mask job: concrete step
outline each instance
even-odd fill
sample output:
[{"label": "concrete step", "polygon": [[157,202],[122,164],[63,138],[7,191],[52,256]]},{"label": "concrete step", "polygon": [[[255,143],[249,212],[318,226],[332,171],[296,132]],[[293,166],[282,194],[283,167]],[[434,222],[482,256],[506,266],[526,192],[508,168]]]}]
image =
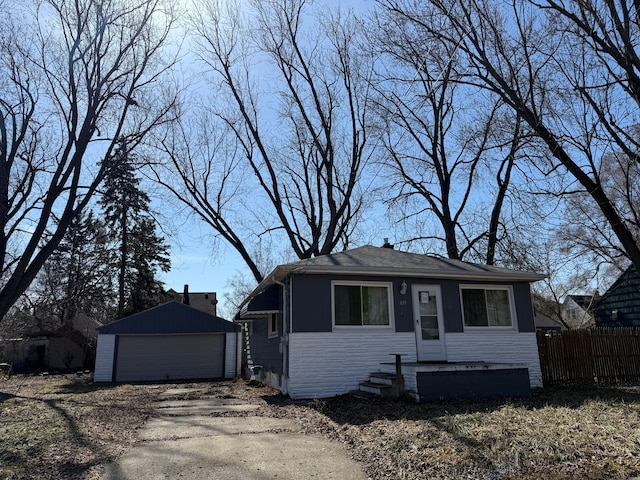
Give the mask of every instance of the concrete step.
[{"label": "concrete step", "polygon": [[384,384],[369,382],[363,382],[359,384],[359,389],[362,391],[385,397],[391,395],[392,386]]},{"label": "concrete step", "polygon": [[348,393],[354,397],[361,399],[371,399],[379,397],[379,395],[361,390],[352,390]]},{"label": "concrete step", "polygon": [[377,383],[387,385],[393,385],[396,380],[396,375],[394,374],[383,372],[375,372],[370,374],[369,381],[372,383]]}]

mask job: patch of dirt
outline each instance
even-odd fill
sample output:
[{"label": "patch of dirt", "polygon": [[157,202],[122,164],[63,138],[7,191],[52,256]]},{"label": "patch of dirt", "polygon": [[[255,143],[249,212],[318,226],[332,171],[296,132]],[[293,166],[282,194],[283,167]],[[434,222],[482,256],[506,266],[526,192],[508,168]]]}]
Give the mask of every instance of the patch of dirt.
[{"label": "patch of dirt", "polygon": [[164,386],[148,385],[142,386],[93,384],[89,375],[22,376],[18,375],[0,383],[0,436],[3,440],[0,449],[0,478],[40,478],[44,479],[75,478],[98,478],[101,463],[110,461],[125,452],[136,440],[136,432],[153,413],[152,403],[163,390]]},{"label": "patch of dirt", "polygon": [[586,389],[572,388],[539,391],[528,399],[419,403],[378,399],[360,399],[344,396],[326,400],[294,401],[267,387],[254,385],[242,380],[235,381],[162,384],[93,384],[89,375],[61,375],[56,376],[16,376],[0,383],[0,479],[98,479],[104,471],[104,465],[126,452],[138,441],[138,431],[150,417],[158,414],[154,404],[166,400],[193,399],[210,396],[256,403],[261,407],[250,414],[291,418],[298,422],[306,433],[322,435],[342,443],[372,480],[429,478],[435,479],[531,480],[541,478],[552,480],[579,478],[595,480],[640,478],[640,386]]}]

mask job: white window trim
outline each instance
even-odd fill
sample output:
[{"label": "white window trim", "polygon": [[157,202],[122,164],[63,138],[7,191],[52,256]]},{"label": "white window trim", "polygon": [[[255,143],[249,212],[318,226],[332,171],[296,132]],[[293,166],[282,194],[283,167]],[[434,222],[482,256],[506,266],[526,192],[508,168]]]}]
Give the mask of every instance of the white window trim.
[{"label": "white window trim", "polygon": [[[393,282],[359,281],[349,281],[335,280],[331,282],[331,306],[332,324],[333,330],[371,330],[384,331],[395,330],[394,310],[393,305],[394,301],[393,294]],[[336,325],[335,312],[335,286],[346,286],[385,287],[387,290],[387,296],[389,325]]]},{"label": "white window trim", "polygon": [[[279,332],[277,328],[278,324],[278,317],[277,319],[278,314],[276,313],[272,313],[268,315],[267,320],[267,326],[268,338],[275,338],[279,336]],[[275,318],[275,323],[276,329],[274,330],[271,328],[272,324],[272,322]]]},{"label": "white window trim", "polygon": [[[498,332],[513,333],[518,331],[518,322],[513,291],[513,287],[511,285],[473,284],[460,284],[459,289],[460,305],[462,317],[463,331],[476,333],[489,332],[494,333]],[[511,321],[511,326],[467,326],[464,317],[464,307],[462,293],[463,289],[492,290],[506,290],[508,293],[508,297]]]}]

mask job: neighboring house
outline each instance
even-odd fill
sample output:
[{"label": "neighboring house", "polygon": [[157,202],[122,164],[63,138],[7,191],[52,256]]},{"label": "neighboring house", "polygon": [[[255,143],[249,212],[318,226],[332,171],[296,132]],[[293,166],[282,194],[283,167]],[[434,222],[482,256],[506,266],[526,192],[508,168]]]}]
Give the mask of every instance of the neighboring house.
[{"label": "neighboring house", "polygon": [[562,326],[548,316],[538,310],[534,310],[534,324],[537,331],[548,332],[559,332],[562,330]]},{"label": "neighboring house", "polygon": [[94,381],[101,382],[153,381],[218,378],[234,378],[238,375],[241,355],[239,327],[233,323],[203,312],[184,304],[172,301],[98,328],[98,339],[94,377]]},{"label": "neighboring house", "polygon": [[91,355],[83,344],[87,341],[78,331],[71,331],[64,334],[52,336],[38,336],[34,337],[9,339],[0,341],[2,345],[2,360],[11,363],[14,371],[72,371],[81,370],[87,367],[86,362],[88,355]]},{"label": "neighboring house", "polygon": [[[445,398],[464,396],[508,395],[529,392],[529,388],[542,386],[529,282],[543,279],[543,275],[426,256],[370,246],[281,265],[265,278],[243,304],[237,320],[248,324],[250,359],[262,380],[293,398],[329,397],[355,390],[371,373],[379,370],[393,372],[395,355],[401,355],[405,389],[416,399]],[[519,385],[520,391],[510,390],[512,385]]]},{"label": "neighboring house", "polygon": [[0,361],[5,361],[12,364],[14,371],[39,371],[48,370],[61,371],[80,370],[89,368],[93,365],[95,356],[96,334],[95,330],[99,323],[83,314],[79,314],[73,321],[71,325],[62,325],[55,329],[31,333],[25,337],[0,340]]},{"label": "neighboring house", "polygon": [[600,299],[596,304],[594,309],[595,319],[595,323],[597,327],[640,327],[640,277],[635,268],[630,267],[620,276]]},{"label": "neighboring house", "polygon": [[537,331],[548,332],[557,332],[562,330],[563,326],[559,319],[561,309],[561,305],[557,302],[537,294],[533,294],[532,299],[534,311],[534,323]]},{"label": "neighboring house", "polygon": [[593,295],[567,295],[561,307],[561,312],[562,318],[565,323],[570,329],[589,328],[595,325],[593,313],[593,308],[598,298],[597,292]]},{"label": "neighboring house", "polygon": [[188,292],[188,285],[184,285],[184,289],[181,294],[173,289],[169,289],[167,293],[171,299],[180,303],[183,303],[211,315],[216,316],[217,314],[217,298],[215,292]]}]

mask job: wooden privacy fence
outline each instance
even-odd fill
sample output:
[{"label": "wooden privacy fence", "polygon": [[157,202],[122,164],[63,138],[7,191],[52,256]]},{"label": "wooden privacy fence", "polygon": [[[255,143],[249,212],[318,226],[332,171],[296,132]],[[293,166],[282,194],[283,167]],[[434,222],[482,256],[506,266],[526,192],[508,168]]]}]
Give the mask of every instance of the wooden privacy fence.
[{"label": "wooden privacy fence", "polygon": [[615,329],[599,329],[577,330],[548,333],[538,331],[537,338],[543,381],[545,386],[564,383],[575,383],[590,384],[597,383],[608,384],[624,382],[640,382],[640,328],[617,328]]}]

